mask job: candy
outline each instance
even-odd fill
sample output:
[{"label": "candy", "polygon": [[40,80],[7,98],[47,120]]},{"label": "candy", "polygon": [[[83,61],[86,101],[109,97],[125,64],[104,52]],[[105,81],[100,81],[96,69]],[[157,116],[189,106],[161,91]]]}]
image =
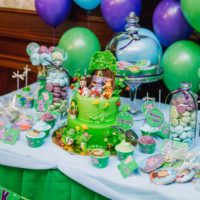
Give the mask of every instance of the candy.
[{"label": "candy", "polygon": [[61,87],[64,87],[66,84],[67,83],[63,80],[61,78],[59,82]]},{"label": "candy", "polygon": [[40,56],[40,62],[43,66],[47,66],[51,64],[50,63],[52,60],[51,55],[50,55],[46,53],[42,53]]},{"label": "candy", "polygon": [[47,90],[51,92],[53,91],[53,85],[51,84],[47,84],[46,87]]},{"label": "candy", "polygon": [[193,138],[193,134],[194,135],[192,131],[188,131],[190,132],[187,132],[187,137],[189,138]]},{"label": "candy", "polygon": [[59,87],[55,87],[52,89],[56,92],[60,92],[59,93],[61,92],[61,88]]},{"label": "candy", "polygon": [[182,114],[183,113],[186,111],[186,106],[183,104],[181,104],[177,106],[177,109],[178,113]]},{"label": "candy", "polygon": [[180,126],[182,126],[184,129],[187,125],[187,124],[181,121],[179,122]]},{"label": "candy", "polygon": [[193,122],[196,118],[196,113],[194,112],[192,112],[191,116],[191,120],[193,120]]},{"label": "candy", "polygon": [[172,124],[174,127],[178,126],[178,120],[176,119],[172,119]]},{"label": "candy", "polygon": [[193,111],[193,108],[189,106],[185,109],[188,111]]},{"label": "candy", "polygon": [[175,131],[177,134],[181,134],[183,132],[184,128],[183,127],[179,125],[179,127],[178,125],[175,129]]},{"label": "candy", "polygon": [[[49,77],[53,78],[54,79],[55,79],[57,74],[53,72],[50,72],[49,75]],[[48,78],[48,77],[47,76],[47,78]]]},{"label": "candy", "polygon": [[187,124],[189,123],[191,119],[189,118],[191,117],[182,117],[181,121]]},{"label": "candy", "polygon": [[55,60],[59,60],[63,61],[64,58],[63,57],[62,53],[55,51],[57,52],[53,52],[52,55],[52,59]]},{"label": "candy", "polygon": [[190,124],[191,127],[194,128],[195,128],[196,124],[195,121],[191,121]]},{"label": "candy", "polygon": [[184,131],[191,131],[193,129],[189,126],[188,126],[184,128]]},{"label": "candy", "polygon": [[181,115],[185,117],[190,116],[190,112],[186,111],[186,112]]},{"label": "candy", "polygon": [[55,83],[54,81],[53,86],[56,87],[60,87],[60,84],[59,83]]},{"label": "candy", "polygon": [[61,79],[65,79],[67,75],[64,73],[58,73],[57,76],[57,78]]},{"label": "candy", "polygon": [[179,114],[177,110],[176,109],[172,109],[171,112],[171,117],[174,118],[178,118],[179,116]]},{"label": "candy", "polygon": [[53,101],[56,102],[60,101],[61,98],[58,97],[54,97]]},{"label": "candy", "polygon": [[48,54],[49,52],[48,48],[45,46],[41,46],[39,49],[38,53],[40,54],[44,53]]},{"label": "candy", "polygon": [[31,60],[32,65],[36,66],[40,65],[40,55],[37,53],[32,53],[30,57],[30,62]]},{"label": "candy", "polygon": [[179,137],[184,140],[185,139],[187,138],[187,133],[185,132],[183,132]]},{"label": "candy", "polygon": [[54,79],[53,83],[55,84],[55,83],[59,84],[58,86],[60,86],[60,82],[60,79]]},{"label": "candy", "polygon": [[193,145],[193,140],[189,139],[184,139],[186,140],[181,141],[188,144],[188,145],[190,149]]}]

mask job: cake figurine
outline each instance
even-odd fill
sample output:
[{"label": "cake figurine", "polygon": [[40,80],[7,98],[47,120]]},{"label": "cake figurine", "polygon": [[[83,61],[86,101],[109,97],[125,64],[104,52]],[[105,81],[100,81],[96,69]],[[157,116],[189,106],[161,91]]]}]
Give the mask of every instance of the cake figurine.
[{"label": "cake figurine", "polygon": [[[89,70],[93,72],[91,76],[86,76],[86,74],[84,78],[78,78],[78,84],[73,84],[72,98],[68,112],[68,122],[67,127],[63,128],[59,130],[55,133],[55,141],[67,150],[71,150],[74,152],[79,153],[90,154],[90,151],[95,148],[100,148],[108,150],[112,153],[115,153],[115,146],[120,143],[123,139],[122,133],[116,130],[116,117],[119,112],[120,98],[119,94],[121,91],[121,83],[115,76],[117,69],[116,59],[115,58],[110,51],[105,51],[103,52],[97,52],[92,56],[91,61],[89,66]],[[69,149],[65,139],[68,138],[68,132],[73,130],[74,130],[76,137],[73,136],[73,142]],[[61,140],[59,138],[61,134]]]}]

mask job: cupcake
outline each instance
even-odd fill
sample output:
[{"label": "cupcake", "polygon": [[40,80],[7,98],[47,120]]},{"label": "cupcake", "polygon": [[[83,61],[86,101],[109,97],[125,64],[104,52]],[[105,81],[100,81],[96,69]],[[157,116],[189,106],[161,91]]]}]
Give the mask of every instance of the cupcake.
[{"label": "cupcake", "polygon": [[141,127],[141,131],[143,136],[146,135],[150,136],[155,137],[157,136],[159,132],[159,128],[157,127],[151,127],[150,125],[146,124],[145,124]]},{"label": "cupcake", "polygon": [[105,168],[108,164],[109,159],[110,155],[110,152],[108,151],[103,150],[105,149],[96,149],[92,150],[90,154],[92,162],[94,167],[99,168]]},{"label": "cupcake", "polygon": [[37,121],[33,127],[32,127],[34,131],[39,132],[45,132],[45,133],[46,137],[45,135],[46,138],[49,134],[49,130],[50,132],[51,126],[50,125],[43,121],[38,121],[38,123]]},{"label": "cupcake", "polygon": [[141,137],[140,137],[138,141],[139,141],[139,145],[141,152],[146,154],[150,154],[154,153],[156,145],[156,142],[154,138],[149,136],[143,136]]},{"label": "cupcake", "polygon": [[47,112],[43,114],[41,118],[41,119],[52,127],[55,125],[56,118],[51,114]]},{"label": "cupcake", "polygon": [[26,133],[26,138],[29,146],[33,148],[36,148],[42,146],[43,142],[44,143],[45,134],[46,133],[42,132],[39,133],[35,131],[31,131]]},{"label": "cupcake", "polygon": [[127,142],[124,140],[116,146],[115,149],[117,153],[117,155],[119,159],[119,160],[123,160],[127,158],[129,155],[133,155],[134,150],[134,146],[133,146],[128,142]]}]

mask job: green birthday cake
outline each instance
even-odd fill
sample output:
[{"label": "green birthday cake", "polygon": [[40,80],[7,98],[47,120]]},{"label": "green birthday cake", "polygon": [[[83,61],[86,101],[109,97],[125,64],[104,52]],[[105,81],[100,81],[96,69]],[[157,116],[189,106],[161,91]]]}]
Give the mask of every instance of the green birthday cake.
[{"label": "green birthday cake", "polygon": [[58,144],[68,151],[84,154],[88,154],[92,149],[99,148],[107,149],[112,152],[117,144],[120,143],[124,136],[118,131],[116,121],[116,117],[119,112],[120,100],[119,93],[121,92],[121,88],[124,86],[122,80],[115,78],[115,74],[117,66],[115,57],[108,51],[103,52],[98,52],[93,55],[89,68],[90,71],[94,71],[92,76],[80,77],[78,79],[78,83],[73,84],[74,88],[72,92],[73,93],[70,105],[68,112],[68,117],[67,126],[57,131],[55,135],[55,138]]}]

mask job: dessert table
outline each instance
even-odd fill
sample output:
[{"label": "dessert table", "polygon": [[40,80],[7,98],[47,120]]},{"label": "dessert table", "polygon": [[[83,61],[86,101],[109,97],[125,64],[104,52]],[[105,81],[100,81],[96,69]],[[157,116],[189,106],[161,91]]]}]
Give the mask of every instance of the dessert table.
[{"label": "dessert table", "polygon": [[[165,186],[158,186],[151,183],[148,175],[141,172],[136,174],[133,174],[126,179],[122,177],[117,168],[119,162],[116,156],[111,156],[108,167],[101,169],[97,169],[92,166],[90,158],[86,156],[74,155],[64,151],[53,143],[51,137],[47,138],[44,145],[39,148],[29,148],[26,141],[25,135],[22,133],[18,142],[13,146],[1,143],[0,144],[0,185],[9,189],[29,199],[44,200],[56,199],[60,200],[65,199],[80,200],[88,200],[92,199],[99,200],[107,199],[122,200],[144,200],[148,199],[159,200],[176,200],[180,199],[185,200],[195,200],[200,198],[200,191],[194,183],[178,184],[177,183]],[[134,156],[137,162],[139,163],[147,156],[141,153],[136,149]],[[133,130],[140,135],[140,128],[143,123],[142,121],[134,122]],[[168,120],[168,105],[161,104],[161,109],[164,113],[166,120]],[[200,139],[199,136],[196,140],[196,149],[200,144]],[[156,151],[158,153],[161,140],[159,140]],[[122,98],[122,102],[130,101],[125,98]],[[198,119],[200,119],[200,112],[198,112]],[[143,101],[137,101],[140,105]]]}]

